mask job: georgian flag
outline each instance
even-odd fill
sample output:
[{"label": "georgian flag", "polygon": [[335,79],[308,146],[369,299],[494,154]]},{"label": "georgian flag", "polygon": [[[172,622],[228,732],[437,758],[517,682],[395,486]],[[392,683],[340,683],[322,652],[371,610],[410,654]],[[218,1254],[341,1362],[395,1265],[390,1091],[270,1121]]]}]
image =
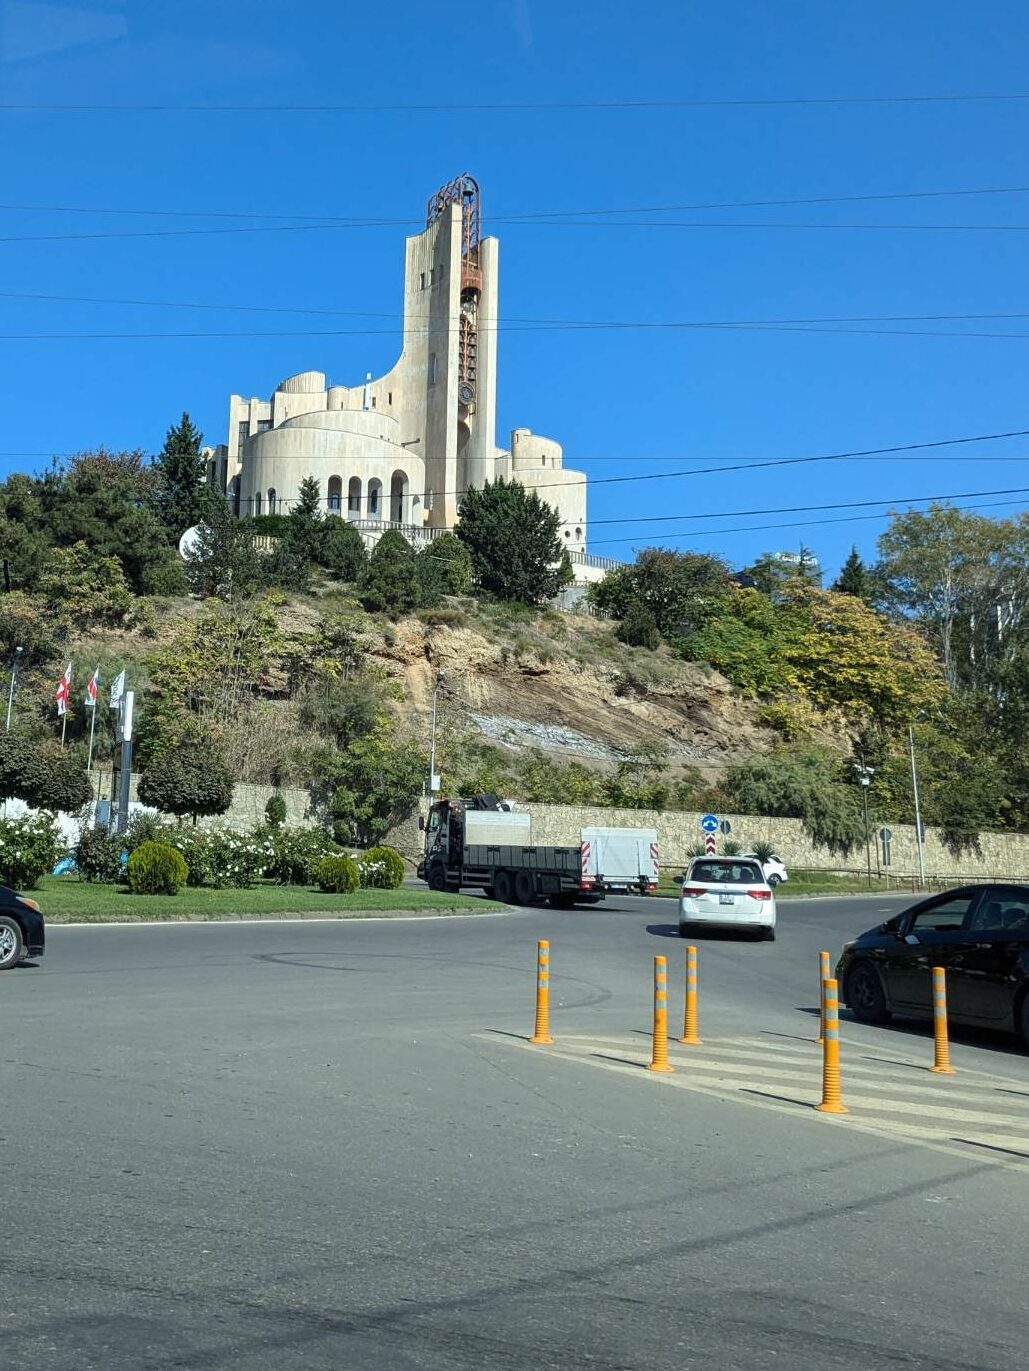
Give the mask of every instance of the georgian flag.
[{"label": "georgian flag", "polygon": [[60,681],[54,696],[56,703],[58,717],[62,717],[67,713],[70,697],[70,692],[72,677],[72,666],[70,663]]},{"label": "georgian flag", "polygon": [[85,705],[88,707],[95,707],[97,702],[100,675],[99,668],[97,668],[87,684],[86,690]]}]

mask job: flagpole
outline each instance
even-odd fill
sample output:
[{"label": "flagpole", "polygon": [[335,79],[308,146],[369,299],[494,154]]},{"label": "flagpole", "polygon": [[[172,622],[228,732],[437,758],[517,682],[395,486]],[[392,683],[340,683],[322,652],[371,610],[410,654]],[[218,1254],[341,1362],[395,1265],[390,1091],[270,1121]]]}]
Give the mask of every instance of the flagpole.
[{"label": "flagpole", "polygon": [[67,721],[68,712],[66,707],[62,715],[61,748],[63,748],[65,744]]},{"label": "flagpole", "polygon": [[87,772],[91,772],[94,744],[94,740],[96,716],[96,702],[94,701],[92,707],[92,713],[87,764]]}]

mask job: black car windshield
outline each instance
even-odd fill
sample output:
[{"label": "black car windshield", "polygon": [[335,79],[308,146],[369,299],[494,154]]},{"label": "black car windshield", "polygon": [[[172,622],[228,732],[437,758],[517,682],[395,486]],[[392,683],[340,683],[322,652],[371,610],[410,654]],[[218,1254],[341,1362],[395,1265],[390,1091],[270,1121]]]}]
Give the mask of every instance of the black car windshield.
[{"label": "black car windshield", "polygon": [[764,876],[759,866],[753,862],[724,860],[699,860],[690,868],[689,881],[716,884],[740,884],[755,882],[763,884]]}]

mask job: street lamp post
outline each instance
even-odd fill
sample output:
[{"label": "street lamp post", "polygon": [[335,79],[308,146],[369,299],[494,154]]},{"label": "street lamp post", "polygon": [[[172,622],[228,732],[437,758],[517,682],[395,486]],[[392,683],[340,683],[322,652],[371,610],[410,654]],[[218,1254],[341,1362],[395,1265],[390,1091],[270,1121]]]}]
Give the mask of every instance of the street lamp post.
[{"label": "street lamp post", "polygon": [[863,810],[866,847],[867,878],[869,889],[872,884],[872,874],[871,851],[868,805],[868,792],[874,772],[874,768],[866,766],[862,758],[859,763],[853,763],[862,790]]},{"label": "street lamp post", "polygon": [[436,750],[438,707],[439,698],[443,687],[443,672],[437,672],[432,699],[432,710],[430,748],[429,779],[429,795],[430,803],[434,800],[439,784],[436,769]]},{"label": "street lamp post", "polygon": [[925,886],[925,877],[924,850],[916,761],[913,732],[913,725],[909,723],[909,738],[910,760],[913,790],[916,840],[920,888]]},{"label": "street lamp post", "polygon": [[13,702],[18,666],[23,652],[22,645],[15,647],[15,653],[11,671],[8,701],[6,719],[6,732],[10,732],[12,716]]}]

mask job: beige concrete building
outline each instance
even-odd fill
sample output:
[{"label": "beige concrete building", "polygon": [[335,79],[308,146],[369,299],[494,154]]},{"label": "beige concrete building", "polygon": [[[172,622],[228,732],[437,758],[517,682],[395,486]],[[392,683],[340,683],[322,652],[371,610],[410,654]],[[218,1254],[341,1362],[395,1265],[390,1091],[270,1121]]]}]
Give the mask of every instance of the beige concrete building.
[{"label": "beige concrete building", "polygon": [[269,400],[230,396],[228,441],[209,456],[209,480],[224,490],[241,516],[289,511],[305,478],[315,478],[327,512],[353,520],[370,545],[388,527],[397,527],[414,543],[423,543],[455,524],[463,491],[503,476],[533,488],[561,514],[561,541],[568,549],[581,581],[601,574],[604,560],[586,555],[586,477],[564,467],[561,444],[519,427],[506,450],[496,443],[498,279],[498,239],[481,236],[480,190],[471,176],[461,176],[434,194],[427,203],[426,228],[406,242],[402,353],[390,372],[351,386],[330,384],[322,371],[307,371],[283,380]]}]

